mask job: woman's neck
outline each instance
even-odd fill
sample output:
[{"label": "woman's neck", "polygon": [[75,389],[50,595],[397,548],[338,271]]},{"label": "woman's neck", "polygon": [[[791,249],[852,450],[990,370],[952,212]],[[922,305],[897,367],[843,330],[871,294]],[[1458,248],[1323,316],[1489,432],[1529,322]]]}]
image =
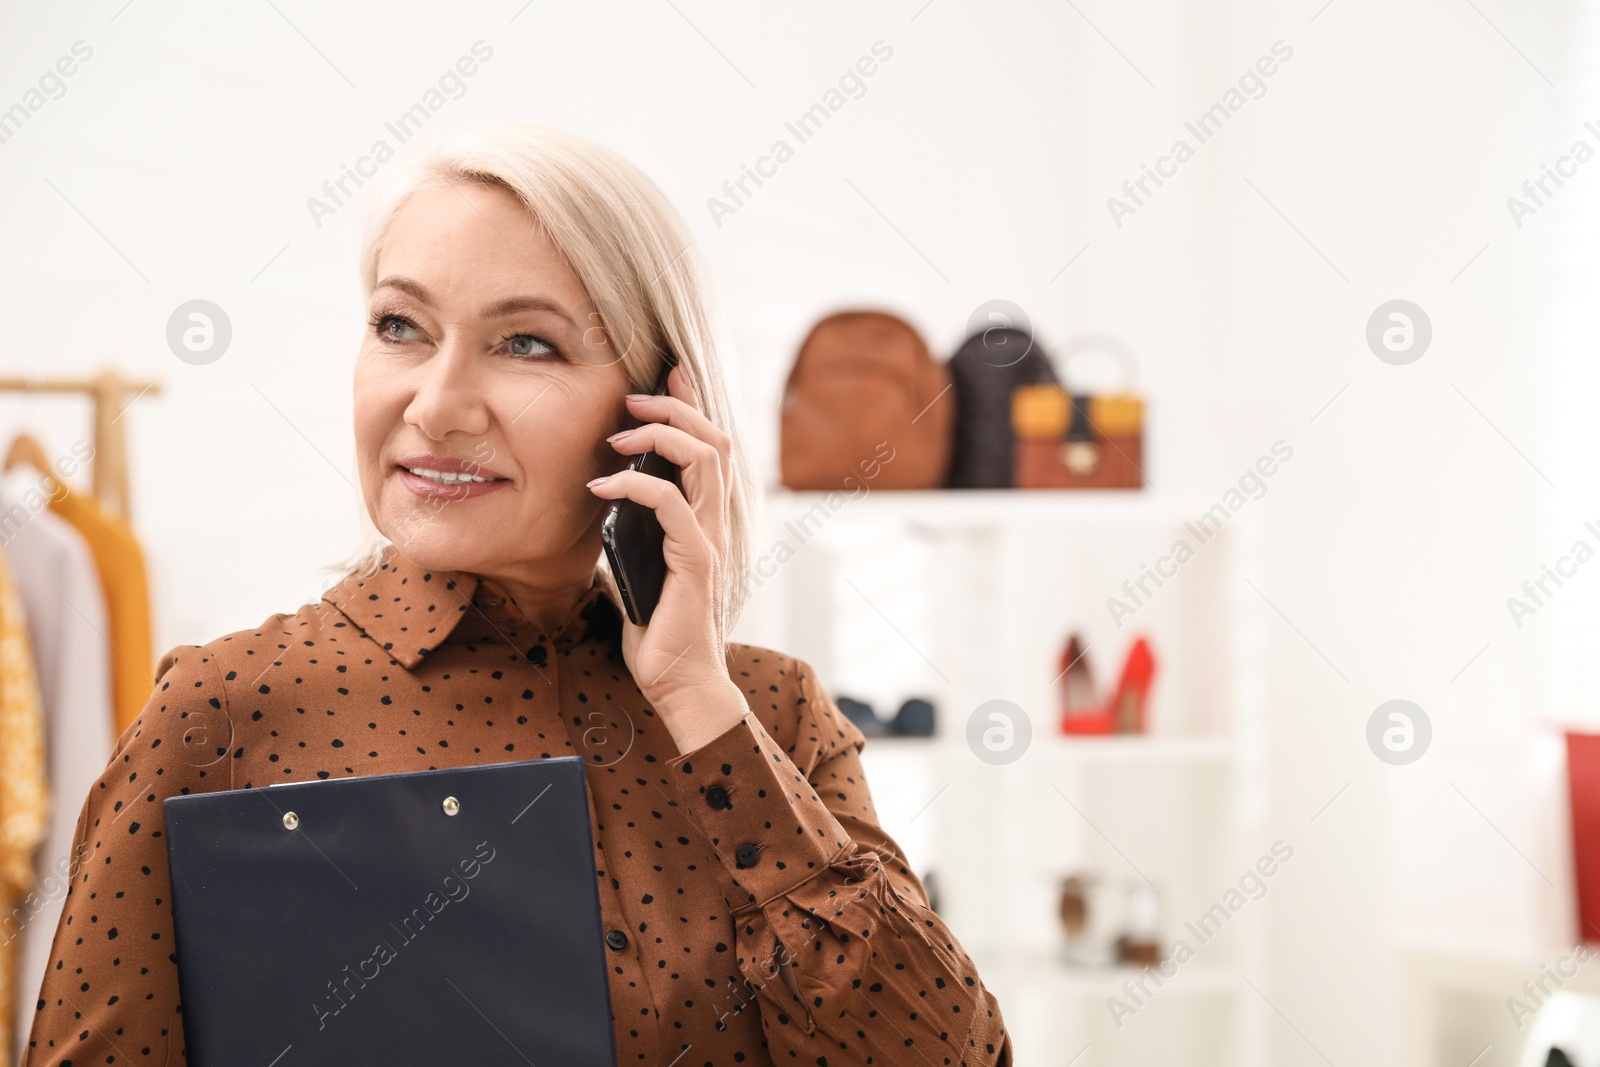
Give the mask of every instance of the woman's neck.
[{"label": "woman's neck", "polygon": [[522,577],[487,576],[501,585],[508,592],[513,605],[520,615],[542,634],[551,635],[567,619],[576,603],[593,585],[593,573],[582,578],[551,584],[529,581]]}]

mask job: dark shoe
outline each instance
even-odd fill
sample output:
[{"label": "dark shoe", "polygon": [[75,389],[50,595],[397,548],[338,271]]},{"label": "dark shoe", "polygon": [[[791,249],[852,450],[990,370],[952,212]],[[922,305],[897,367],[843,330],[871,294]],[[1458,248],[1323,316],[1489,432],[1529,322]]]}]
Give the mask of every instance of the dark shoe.
[{"label": "dark shoe", "polygon": [[869,738],[888,736],[891,732],[890,725],[878,718],[870,704],[841,695],[835,701],[836,705],[845,716],[860,729],[863,735]]},{"label": "dark shoe", "polygon": [[930,701],[920,698],[912,698],[904,702],[889,726],[895,735],[929,737],[935,733],[935,707]]}]

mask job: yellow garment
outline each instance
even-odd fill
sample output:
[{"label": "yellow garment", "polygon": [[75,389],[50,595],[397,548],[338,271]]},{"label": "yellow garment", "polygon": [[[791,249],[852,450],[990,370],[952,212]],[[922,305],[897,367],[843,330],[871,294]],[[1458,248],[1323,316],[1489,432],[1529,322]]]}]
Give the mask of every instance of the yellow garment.
[{"label": "yellow garment", "polygon": [[75,493],[62,482],[58,482],[63,491],[49,502],[52,510],[78,530],[87,544],[100,576],[108,609],[111,668],[113,702],[114,736],[118,738],[140,715],[154,688],[153,657],[148,586],[142,549],[127,522],[104,511],[95,499]]},{"label": "yellow garment", "polygon": [[0,551],[0,1067],[8,1067],[14,1043],[12,1018],[20,943],[13,912],[33,886],[33,855],[45,836],[48,820],[47,777],[45,763],[43,710],[32,647],[27,631],[21,598],[5,555]]}]

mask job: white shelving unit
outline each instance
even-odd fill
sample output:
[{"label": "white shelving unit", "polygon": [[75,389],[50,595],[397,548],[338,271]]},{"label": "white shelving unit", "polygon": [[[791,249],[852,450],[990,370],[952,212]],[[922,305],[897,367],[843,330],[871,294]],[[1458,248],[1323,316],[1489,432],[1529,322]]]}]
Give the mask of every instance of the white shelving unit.
[{"label": "white shelving unit", "polygon": [[[878,490],[854,497],[782,492],[770,495],[757,552],[766,562],[737,636],[793,653],[810,662],[832,694],[867,700],[887,716],[909,695],[933,699],[939,713],[937,737],[871,739],[863,756],[881,820],[920,875],[936,878],[940,910],[999,998],[1015,1037],[1018,1065],[1265,1065],[1265,1008],[1246,978],[1262,983],[1260,916],[1245,909],[1202,944],[1184,925],[1207,911],[1269,845],[1257,833],[1263,729],[1240,684],[1251,642],[1241,639],[1241,619],[1253,606],[1240,595],[1238,531],[1226,524],[1205,539],[1193,524],[1209,505],[1167,502],[1146,491],[903,491]],[[1166,951],[1184,937],[1195,954],[1136,1004],[1123,987],[1144,973],[1135,967],[1087,967],[1063,962],[1057,909],[1061,878],[1074,871],[1153,883],[1160,893]],[[1055,679],[1061,650],[1073,630],[1087,641],[1097,689],[1109,696],[1135,634],[1149,637],[1158,663],[1146,736],[1072,739],[1058,733]],[[981,761],[966,744],[967,718],[979,705],[998,698],[1019,706],[1031,725],[1031,743],[1016,762],[997,766]],[[1118,626],[1106,602],[1138,579],[1182,538],[1196,551],[1158,586],[1148,577],[1136,611]],[[1111,997],[1135,1010],[1114,1018]]]},{"label": "white shelving unit", "polygon": [[[1555,991],[1600,997],[1600,969],[1592,958],[1582,962],[1574,961],[1575,945],[1553,944],[1538,950],[1513,950],[1502,946],[1470,943],[1413,942],[1402,948],[1401,993],[1403,1000],[1403,1062],[1421,1067],[1441,1067],[1472,1062],[1474,1067],[1517,1067],[1530,1061],[1524,1044],[1543,1031],[1553,1011],[1541,1003]],[[1507,1003],[1514,997],[1533,1013],[1514,1017]],[[1543,988],[1528,992],[1523,983],[1542,983]],[[1583,1062],[1576,1049],[1567,1045],[1576,1062]],[[1587,1048],[1593,1048],[1596,1035],[1589,1032]]]}]

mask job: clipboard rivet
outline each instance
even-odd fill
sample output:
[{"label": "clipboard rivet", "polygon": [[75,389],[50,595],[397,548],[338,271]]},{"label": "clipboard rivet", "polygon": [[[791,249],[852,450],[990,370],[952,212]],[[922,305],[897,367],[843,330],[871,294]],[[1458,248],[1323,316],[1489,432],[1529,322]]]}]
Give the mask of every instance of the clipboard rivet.
[{"label": "clipboard rivet", "polygon": [[283,824],[286,829],[293,830],[297,829],[299,822],[298,814],[292,811],[284,812],[282,819]]},{"label": "clipboard rivet", "polygon": [[442,807],[445,814],[453,816],[459,813],[460,807],[460,802],[455,796],[447,796],[442,803]]}]

